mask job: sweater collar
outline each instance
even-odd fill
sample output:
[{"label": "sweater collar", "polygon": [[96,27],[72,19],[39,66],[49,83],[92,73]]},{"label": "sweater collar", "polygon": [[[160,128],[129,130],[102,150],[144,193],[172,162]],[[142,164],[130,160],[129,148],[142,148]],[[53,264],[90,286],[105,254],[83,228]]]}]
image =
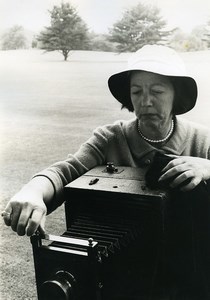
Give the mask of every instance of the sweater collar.
[{"label": "sweater collar", "polygon": [[147,142],[139,135],[137,127],[137,120],[136,118],[130,121],[129,122],[126,127],[125,130],[126,137],[130,148],[134,156],[140,158],[152,151],[158,151],[162,152],[179,156],[183,151],[186,143],[187,137],[187,126],[184,126],[183,121],[176,117],[175,120],[175,129],[173,134],[171,137],[162,147],[158,148],[154,147],[154,146]]},{"label": "sweater collar", "polygon": [[186,123],[180,118],[175,117],[175,128],[174,132],[172,136],[168,141],[162,148],[163,149],[165,153],[173,154],[178,156],[182,154],[184,149],[186,145],[188,128],[186,125]]}]

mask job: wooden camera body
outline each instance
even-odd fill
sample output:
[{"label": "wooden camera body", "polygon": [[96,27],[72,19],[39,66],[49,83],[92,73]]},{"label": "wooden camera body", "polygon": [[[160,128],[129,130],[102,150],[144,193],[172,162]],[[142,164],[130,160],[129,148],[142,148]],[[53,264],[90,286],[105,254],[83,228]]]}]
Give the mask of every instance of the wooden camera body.
[{"label": "wooden camera body", "polygon": [[[145,171],[139,168],[123,167],[115,167],[108,165],[94,168],[65,187],[65,197],[66,231],[60,236],[49,235],[42,237],[38,233],[31,238],[33,249],[38,298],[40,300],[125,300],[200,299],[205,300],[209,298],[186,298],[189,288],[185,292],[185,287],[191,283],[203,274],[209,284],[208,267],[196,257],[202,253],[195,253],[198,249],[198,245],[205,244],[208,237],[209,228],[205,220],[200,231],[205,229],[202,237],[196,236],[192,231],[192,225],[196,225],[192,219],[192,215],[186,215],[192,210],[187,203],[182,206],[183,211],[181,217],[179,216],[180,200],[176,207],[174,199],[168,192],[161,190],[150,190],[145,183]],[[200,297],[206,293],[203,282],[198,288]],[[183,279],[190,274],[194,275],[187,280],[184,284]],[[49,240],[46,246],[44,241]],[[174,226],[175,221],[179,222]],[[179,274],[184,274],[183,278]],[[193,292],[193,296],[197,293]]]}]

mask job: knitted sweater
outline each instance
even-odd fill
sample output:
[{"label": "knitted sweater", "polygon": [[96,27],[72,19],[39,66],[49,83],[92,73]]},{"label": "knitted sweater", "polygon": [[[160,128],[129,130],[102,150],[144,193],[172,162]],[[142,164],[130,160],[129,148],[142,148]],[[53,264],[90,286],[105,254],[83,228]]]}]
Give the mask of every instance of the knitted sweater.
[{"label": "knitted sweater", "polygon": [[57,204],[56,206],[61,204],[63,200],[62,195],[63,187],[70,182],[83,174],[95,166],[105,164],[109,161],[113,162],[117,166],[144,167],[150,165],[156,152],[159,151],[166,154],[171,154],[179,156],[192,156],[210,159],[210,130],[205,127],[188,121],[181,118],[176,118],[176,123],[175,130],[171,138],[160,148],[156,148],[141,138],[137,129],[137,119],[133,119],[128,121],[118,121],[113,124],[103,126],[95,129],[92,136],[84,143],[81,146],[77,152],[73,155],[70,154],[66,160],[58,162],[34,176],[46,176],[52,183],[55,190],[55,197]]}]

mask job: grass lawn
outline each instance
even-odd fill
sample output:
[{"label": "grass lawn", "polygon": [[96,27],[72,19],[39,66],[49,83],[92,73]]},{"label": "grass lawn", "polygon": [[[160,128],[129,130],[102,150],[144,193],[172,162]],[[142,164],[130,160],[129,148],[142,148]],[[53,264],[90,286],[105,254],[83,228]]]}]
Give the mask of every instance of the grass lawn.
[{"label": "grass lawn", "polygon": [[[0,209],[3,210],[8,200],[24,184],[28,181],[33,174],[56,161],[66,158],[67,154],[75,152],[81,143],[88,139],[94,127],[121,119],[133,118],[132,114],[120,110],[120,105],[111,95],[107,87],[107,78],[114,72],[121,70],[124,66],[128,54],[117,55],[112,53],[88,52],[79,51],[72,53],[68,61],[64,63],[62,56],[57,53],[44,54],[38,50],[26,50],[22,51],[0,51],[0,127],[1,149],[0,162],[1,170],[0,181],[1,185],[0,204]],[[29,237],[19,237],[3,224],[0,219],[1,231],[0,257],[1,261],[0,276],[0,300],[23,300],[36,299],[36,291],[31,247]],[[193,111],[186,114],[186,118],[196,121],[208,126],[210,125],[210,86],[209,82],[210,74],[210,51],[185,53],[183,57],[187,64],[189,70],[196,78],[200,89],[198,103]],[[60,234],[65,230],[65,223],[63,206],[47,218],[46,228],[49,233]]]}]

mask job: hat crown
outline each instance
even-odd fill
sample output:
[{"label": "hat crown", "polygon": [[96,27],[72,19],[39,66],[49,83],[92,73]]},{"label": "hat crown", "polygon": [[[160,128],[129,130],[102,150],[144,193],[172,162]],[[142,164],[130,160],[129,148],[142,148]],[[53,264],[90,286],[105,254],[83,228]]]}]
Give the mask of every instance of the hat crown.
[{"label": "hat crown", "polygon": [[130,56],[128,60],[127,67],[128,70],[143,70],[169,76],[187,76],[186,68],[183,61],[177,53],[172,49],[165,46],[157,45],[146,45]]}]

